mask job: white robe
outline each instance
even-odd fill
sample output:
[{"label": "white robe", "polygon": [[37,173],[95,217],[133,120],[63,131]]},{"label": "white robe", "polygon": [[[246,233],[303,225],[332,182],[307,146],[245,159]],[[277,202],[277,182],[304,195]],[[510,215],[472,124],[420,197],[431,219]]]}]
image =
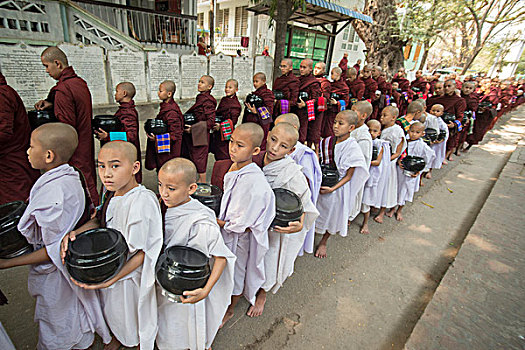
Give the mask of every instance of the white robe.
[{"label": "white robe", "polygon": [[104,304],[104,313],[108,324],[115,337],[126,347],[136,346],[140,343],[141,349],[153,349],[155,339],[157,332],[157,305],[155,289],[155,265],[162,247],[162,220],[159,203],[154,193],[140,184],[122,196],[114,196],[109,203],[106,215],[107,227],[115,229],[121,232],[126,240],[129,250],[128,259],[139,250],[143,251],[145,255],[143,264],[108,288],[100,290]]},{"label": "white robe", "polygon": [[293,192],[300,197],[305,215],[303,225],[303,229],[299,232],[291,234],[283,234],[276,232],[272,229],[268,230],[269,242],[269,249],[265,257],[265,282],[262,287],[267,292],[272,291],[274,294],[282,286],[287,277],[292,276],[294,269],[294,263],[303,245],[306,233],[310,228],[314,227],[315,219],[320,215],[311,199],[311,195],[306,178],[302,173],[301,166],[297,165],[291,157],[286,157],[280,160],[275,161],[263,167],[263,172],[272,189],[281,188],[289,190]]},{"label": "white robe", "polygon": [[320,194],[316,205],[320,214],[316,221],[315,227],[318,234],[323,234],[327,232],[331,234],[338,234],[344,237],[347,235],[348,223],[348,214],[352,211],[355,202],[354,198],[365,183],[369,175],[369,167],[365,160],[361,150],[355,139],[349,137],[348,139],[336,144],[334,150],[334,158],[339,174],[340,178],[344,177],[350,168],[355,168],[351,180],[333,192],[325,194]]},{"label": "white robe", "polygon": [[436,152],[436,156],[432,162],[428,164],[428,168],[433,169],[439,169],[441,168],[446,155],[446,145],[449,135],[449,130],[446,124],[442,119],[431,114],[427,112],[427,119],[425,123],[425,128],[432,128],[438,131],[442,130],[446,130],[446,135],[445,140],[437,144],[433,144],[429,147]]},{"label": "white robe", "polygon": [[[390,175],[386,186],[385,187],[381,201],[381,207],[392,208],[396,206],[398,202],[397,199],[397,170],[396,172],[398,158],[390,161]],[[390,144],[392,154],[396,152],[399,143],[403,143],[401,152],[402,154],[406,147],[406,138],[403,129],[399,125],[395,124],[393,126],[383,129],[381,135],[381,139],[388,141]]]},{"label": "white robe", "polygon": [[[302,166],[302,170],[308,181],[310,189],[312,203],[316,204],[322,180],[322,173],[318,158],[313,150],[302,143],[298,142],[295,147],[295,151],[291,154],[291,158],[299,165]],[[315,236],[315,227],[314,225],[307,231],[303,246],[299,252],[299,256],[301,256],[305,253],[313,253]]]},{"label": "white robe", "polygon": [[93,343],[95,330],[107,344],[112,338],[104,320],[102,309],[96,291],[82,289],[73,284],[60,256],[60,244],[65,234],[73,230],[84,212],[85,204],[85,195],[80,180],[78,172],[68,165],[64,164],[45,173],[39,178],[31,189],[28,206],[18,224],[18,229],[37,250],[44,247],[52,261],[36,265],[31,265],[28,278],[29,293],[36,299],[35,320],[39,325],[39,334],[38,349],[58,349],[87,348]]},{"label": "white robe", "polygon": [[[413,177],[405,175],[402,169],[398,165],[397,169],[398,189],[398,205],[404,205],[408,202],[412,202],[414,193],[418,191],[421,173],[421,171],[417,177]],[[408,142],[407,155],[423,157],[427,165],[435,158],[435,153],[421,138],[417,140]]]},{"label": "white robe", "polygon": [[[350,137],[354,138],[357,142],[363,153],[365,160],[366,164],[370,167],[372,157],[373,145],[373,141],[371,136],[367,124],[362,125],[351,132]],[[361,210],[362,199],[364,191],[364,183],[363,186],[359,191],[355,197],[353,206],[352,210],[349,214],[349,221],[353,221],[360,212]]]},{"label": "white robe", "polygon": [[230,305],[234,282],[235,255],[225,246],[214,212],[195,199],[191,199],[190,201],[177,207],[167,209],[164,219],[165,223],[164,244],[166,248],[173,246],[186,246],[199,250],[213,261],[213,257],[226,257],[227,263],[221,275],[206,298],[194,304],[185,304],[172,302],[160,293],[162,289],[157,283],[157,292],[159,327],[156,343],[159,349],[175,350],[180,349],[203,350],[211,347],[229,303]]},{"label": "white robe", "polygon": [[381,200],[390,175],[390,161],[391,151],[389,142],[378,138],[373,140],[373,145],[377,147],[379,151],[383,150],[381,161],[379,165],[370,167],[370,176],[365,185],[362,202],[362,211],[365,213],[369,211],[371,207],[380,208],[382,203]]},{"label": "white robe", "polygon": [[235,266],[233,295],[244,295],[253,306],[257,291],[261,288],[265,280],[264,257],[269,247],[267,232],[275,216],[275,196],[262,171],[255,163],[250,163],[239,170],[228,172],[224,178],[224,192],[221,203],[220,219],[226,222],[221,230],[226,246],[234,253],[237,258]]}]

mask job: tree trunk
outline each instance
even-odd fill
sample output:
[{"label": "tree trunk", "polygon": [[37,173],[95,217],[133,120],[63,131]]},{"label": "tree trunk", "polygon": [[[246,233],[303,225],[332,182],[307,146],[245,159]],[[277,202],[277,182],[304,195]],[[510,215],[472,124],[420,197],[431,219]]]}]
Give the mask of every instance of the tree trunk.
[{"label": "tree trunk", "polygon": [[473,50],[473,51],[466,61],[460,74],[462,75],[466,74],[467,71],[473,63],[476,58],[481,51],[482,47],[475,47]]},{"label": "tree trunk", "polygon": [[361,39],[365,44],[367,51],[367,63],[382,66],[387,73],[392,74],[400,68],[404,66],[404,55],[403,51],[406,41],[401,39],[396,10],[396,0],[370,0],[364,6],[363,13],[372,17],[374,23],[372,24],[356,20],[351,23]]},{"label": "tree trunk", "polygon": [[276,42],[274,59],[273,76],[276,77],[280,76],[280,71],[279,66],[282,60],[285,56],[285,46],[287,31],[287,18],[281,18],[278,14],[276,20],[275,19],[276,24],[275,31],[275,44]]},{"label": "tree trunk", "polygon": [[420,64],[419,68],[417,69],[424,71],[424,69],[429,53],[430,48],[428,43],[424,43],[424,50]]}]

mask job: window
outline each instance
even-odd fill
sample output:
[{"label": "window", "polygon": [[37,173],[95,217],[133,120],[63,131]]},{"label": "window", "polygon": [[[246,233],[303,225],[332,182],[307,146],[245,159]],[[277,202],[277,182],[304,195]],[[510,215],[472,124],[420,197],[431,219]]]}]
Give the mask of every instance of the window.
[{"label": "window", "polygon": [[24,31],[28,31],[29,30],[28,26],[28,22],[25,20],[19,20],[20,30]]},{"label": "window", "polygon": [[347,45],[344,41],[341,46],[342,51],[343,50],[346,50]]},{"label": "window", "polygon": [[202,29],[204,29],[204,13],[198,13],[197,16],[197,26]]},{"label": "window", "polygon": [[37,22],[30,22],[31,31],[33,32],[37,32],[41,31],[39,29],[39,23]]},{"label": "window", "polygon": [[243,6],[241,7],[237,7],[235,10],[235,36],[246,36],[247,32],[248,16],[247,6]]},{"label": "window", "polygon": [[7,18],[9,19],[7,19],[8,25],[8,27],[11,29],[17,29],[17,23],[16,19]]},{"label": "window", "polygon": [[222,10],[218,10],[217,17],[216,15],[217,20],[216,27],[220,29],[221,34],[226,35],[228,34],[229,14],[229,9],[226,9]]},{"label": "window", "polygon": [[[348,26],[347,26],[344,31],[343,34],[343,41],[347,41],[348,40],[349,28]],[[346,48],[346,45],[345,46]]]}]

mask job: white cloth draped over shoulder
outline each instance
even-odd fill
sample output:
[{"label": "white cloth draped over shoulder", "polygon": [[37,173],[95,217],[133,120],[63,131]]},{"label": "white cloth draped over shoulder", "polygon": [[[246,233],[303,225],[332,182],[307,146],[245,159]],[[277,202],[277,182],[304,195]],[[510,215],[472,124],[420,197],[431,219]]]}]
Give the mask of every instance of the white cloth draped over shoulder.
[{"label": "white cloth draped over shoulder", "polygon": [[446,155],[446,145],[449,135],[449,130],[446,124],[443,119],[435,116],[433,114],[427,113],[427,118],[425,122],[425,128],[430,128],[435,129],[438,133],[442,130],[446,131],[446,136],[443,142],[431,145],[430,148],[435,151],[436,156],[433,161],[428,164],[428,168],[433,169],[439,169],[441,168]]},{"label": "white cloth draped over shoulder", "polygon": [[[370,206],[371,207],[380,208],[382,204],[381,200],[390,175],[390,160],[391,152],[390,145],[388,141],[377,138],[373,140],[373,145],[381,152],[382,149],[382,158],[379,166],[370,166],[370,176],[365,185],[362,202],[363,204],[363,212],[368,212]],[[367,205],[368,207],[364,210]]]},{"label": "white cloth draped over shoulder", "polygon": [[[310,189],[312,203],[316,204],[322,180],[322,173],[318,158],[315,152],[309,147],[297,141],[294,152],[291,154],[291,158],[299,165],[302,166],[302,170],[308,181]],[[301,256],[305,253],[313,253],[315,236],[315,226],[313,226],[307,231],[303,246],[299,252],[299,256]]]},{"label": "white cloth draped over shoulder", "polygon": [[295,163],[291,157],[286,157],[270,163],[263,167],[263,172],[272,189],[281,188],[286,189],[296,194],[301,200],[305,216],[304,217],[303,229],[299,232],[291,234],[283,234],[276,232],[272,229],[268,230],[269,242],[269,249],[265,257],[265,281],[262,288],[267,292],[271,291],[275,294],[284,282],[294,271],[294,263],[303,245],[307,231],[314,226],[315,221],[319,214],[314,204],[311,199],[311,195],[306,178],[302,172],[302,167]]},{"label": "white cloth draped over shoulder", "polygon": [[275,197],[261,169],[255,163],[251,163],[238,170],[228,172],[224,178],[224,192],[221,202],[221,208],[219,219],[224,220],[225,224],[221,230],[226,246],[236,255],[233,296],[243,294],[250,303],[254,305],[256,294],[265,281],[264,258],[269,246],[267,232],[275,216]]},{"label": "white cloth draped over shoulder", "polygon": [[45,173],[37,180],[30,192],[29,203],[17,226],[19,230],[36,250],[45,247],[51,262],[30,266],[28,281],[29,293],[36,298],[35,319],[39,325],[39,334],[38,349],[57,349],[88,348],[94,340],[94,331],[100,335],[104,343],[109,343],[111,336],[105,322],[97,291],[83,289],[73,284],[60,256],[60,244],[65,234],[73,230],[83,214],[85,206],[85,194],[77,171],[69,165],[64,164]]},{"label": "white cloth draped over shoulder", "polygon": [[366,162],[361,150],[355,139],[349,138],[336,144],[334,148],[334,160],[338,170],[340,178],[344,177],[350,168],[355,168],[351,180],[333,192],[325,194],[320,194],[316,206],[320,214],[316,221],[316,233],[323,234],[327,232],[331,234],[338,234],[344,237],[347,235],[348,217],[349,213],[353,210],[354,199],[358,192],[363,187],[369,176],[369,167]]},{"label": "white cloth draped over shoulder", "polygon": [[[397,159],[390,160],[389,167],[390,165],[390,175],[386,186],[385,187],[381,201],[381,207],[392,208],[397,205],[397,195],[398,191],[397,186],[397,169],[396,171],[398,157]],[[391,126],[383,129],[380,138],[389,142],[392,154],[396,153],[397,148],[400,143],[403,144],[401,152],[402,154],[406,147],[406,140],[404,131],[399,125],[395,124]]]},{"label": "white cloth draped over shoulder", "polygon": [[[373,141],[371,136],[367,124],[362,125],[351,132],[350,137],[354,138],[357,142],[362,152],[365,159],[366,164],[370,167],[372,157],[373,145]],[[354,199],[354,204],[348,218],[352,222],[360,212],[361,208],[362,200],[364,192],[364,185],[359,191]]]},{"label": "white cloth draped over shoulder", "polygon": [[107,227],[115,229],[121,232],[126,240],[129,250],[128,259],[141,249],[145,254],[143,264],[108,288],[100,290],[103,300],[106,320],[115,337],[124,345],[128,347],[136,346],[140,343],[141,349],[153,349],[157,331],[157,307],[155,287],[155,265],[161,250],[163,238],[162,227],[162,220],[159,203],[154,193],[140,184],[122,196],[115,196],[111,198],[107,210],[106,217]]},{"label": "white cloth draped over shoulder", "polygon": [[165,224],[164,243],[166,248],[173,246],[187,246],[200,251],[210,258],[210,265],[213,266],[214,257],[226,257],[227,264],[218,280],[206,298],[194,304],[185,304],[172,302],[160,293],[162,288],[157,284],[157,293],[159,320],[159,329],[157,337],[157,345],[160,350],[171,350],[180,349],[203,350],[211,347],[227,308],[230,304],[234,283],[234,277],[235,255],[225,246],[214,212],[195,199],[191,199],[190,201],[177,207],[167,209],[164,220]]}]

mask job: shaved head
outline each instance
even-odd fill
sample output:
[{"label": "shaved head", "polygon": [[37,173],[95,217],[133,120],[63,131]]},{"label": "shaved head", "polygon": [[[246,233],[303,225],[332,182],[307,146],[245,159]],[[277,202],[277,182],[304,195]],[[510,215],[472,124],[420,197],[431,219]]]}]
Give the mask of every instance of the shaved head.
[{"label": "shaved head", "polygon": [[116,141],[112,141],[105,144],[101,148],[99,153],[105,150],[112,150],[116,151],[123,157],[132,163],[137,162],[137,150],[135,146],[131,143],[126,141],[118,140]]},{"label": "shaved head", "polygon": [[396,118],[399,116],[399,109],[397,107],[393,106],[387,106],[382,110],[384,111],[390,115]]},{"label": "shaved head", "polygon": [[407,114],[413,114],[419,112],[423,112],[424,110],[424,106],[416,100],[417,101],[413,101],[408,105],[407,110]]},{"label": "shaved head", "polygon": [[315,67],[319,67],[324,73],[326,70],[326,64],[323,62],[319,62],[315,65]]},{"label": "shaved head", "polygon": [[370,102],[366,101],[359,101],[353,105],[351,109],[357,112],[361,115],[365,114],[367,118],[372,114],[373,110],[372,104]]},{"label": "shaved head", "polygon": [[57,47],[53,46],[47,48],[42,52],[41,57],[43,61],[50,62],[58,61],[61,62],[64,68],[69,66],[67,57],[63,51]]},{"label": "shaved head", "polygon": [[292,143],[290,145],[295,146],[299,138],[299,134],[297,129],[291,124],[285,122],[281,122],[281,123],[276,124],[272,130],[270,131],[269,135],[278,132],[282,132],[284,133],[291,138]]},{"label": "shaved head", "polygon": [[257,72],[254,76],[254,78],[257,78],[262,81],[266,82],[266,77],[265,73],[261,72]]},{"label": "shaved head", "polygon": [[243,123],[236,127],[235,129],[236,131],[246,133],[249,138],[251,142],[253,147],[260,147],[261,144],[264,137],[264,132],[261,126],[255,123],[249,122],[247,123]]},{"label": "shaved head", "polygon": [[183,180],[186,185],[190,185],[197,182],[199,177],[194,163],[187,159],[183,158],[173,158],[165,163],[160,169],[159,172],[161,171],[173,175],[178,175],[177,177],[182,180]]},{"label": "shaved head", "polygon": [[423,123],[419,121],[417,121],[410,124],[409,130],[417,130],[421,131],[425,129],[425,127]]},{"label": "shaved head", "polygon": [[378,120],[373,119],[369,120],[366,124],[370,127],[374,127],[374,126],[379,128],[379,129],[381,128],[381,124]]},{"label": "shaved head", "polygon": [[352,67],[348,69],[348,74],[351,76],[355,76],[353,77],[357,76],[357,70],[353,67]]},{"label": "shaved head", "polygon": [[161,83],[161,85],[167,90],[165,91],[175,93],[176,89],[176,85],[174,81],[170,80],[166,80]]},{"label": "shaved head", "polygon": [[44,149],[53,151],[57,157],[62,162],[68,162],[78,146],[78,136],[76,130],[70,125],[63,123],[48,123],[36,128],[33,132],[33,136],[40,142]]},{"label": "shaved head", "polygon": [[211,86],[213,89],[215,82],[214,78],[209,75],[204,75],[200,78],[207,82],[207,84]]},{"label": "shaved head", "polygon": [[350,125],[357,125],[358,121],[358,116],[356,112],[351,110],[345,110],[338,113],[337,116],[341,117],[347,121]]},{"label": "shaved head", "polygon": [[233,83],[235,88],[238,89],[238,81],[235,79],[230,79],[228,80],[227,80],[226,84],[231,83]]},{"label": "shaved head", "polygon": [[332,68],[331,72],[335,72],[336,74],[341,75],[342,73],[342,69],[339,67],[335,67],[333,68]]},{"label": "shaved head", "polygon": [[[136,92],[135,86],[130,82],[122,82],[117,85],[117,88],[119,88],[125,91],[126,92],[128,97],[132,98],[135,96]],[[167,87],[166,85],[166,90],[170,91]]]},{"label": "shaved head", "polygon": [[289,66],[292,66],[293,64],[293,63],[292,59],[288,58],[286,58],[282,60],[281,63],[283,63]]},{"label": "shaved head", "polygon": [[301,63],[305,64],[307,66],[311,69],[313,69],[313,60],[311,59],[304,59]]},{"label": "shaved head", "polygon": [[283,122],[288,123],[295,127],[298,130],[300,127],[300,123],[299,119],[297,115],[293,113],[287,113],[285,114],[279,115],[275,121],[276,126],[279,123]]}]

